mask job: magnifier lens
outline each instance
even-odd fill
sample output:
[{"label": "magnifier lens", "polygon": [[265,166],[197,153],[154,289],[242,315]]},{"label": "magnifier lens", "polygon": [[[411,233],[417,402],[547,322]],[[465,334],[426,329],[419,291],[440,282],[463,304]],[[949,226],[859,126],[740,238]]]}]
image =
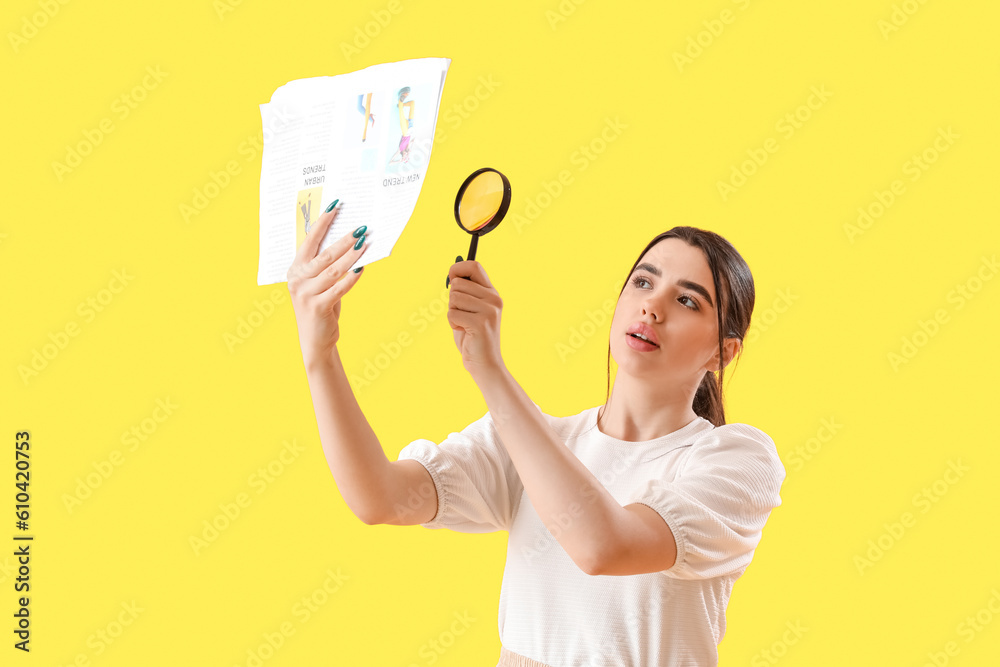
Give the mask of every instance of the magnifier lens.
[{"label": "magnifier lens", "polygon": [[461,225],[466,231],[473,232],[485,227],[497,213],[503,200],[504,186],[500,174],[494,171],[487,171],[476,176],[468,185],[463,194],[459,209],[459,216]]},{"label": "magnifier lens", "polygon": [[[496,228],[506,215],[510,204],[511,190],[510,185],[505,176],[491,168],[484,168],[476,171],[463,182],[456,197],[454,212],[457,224],[472,236],[467,259],[471,261],[475,259],[479,236],[483,235]],[[446,280],[446,287],[450,285],[450,275]]]}]

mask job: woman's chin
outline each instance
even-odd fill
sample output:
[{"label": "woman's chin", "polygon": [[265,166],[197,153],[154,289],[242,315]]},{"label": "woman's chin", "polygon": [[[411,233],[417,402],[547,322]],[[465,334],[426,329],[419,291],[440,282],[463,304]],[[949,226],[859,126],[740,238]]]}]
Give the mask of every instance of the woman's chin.
[{"label": "woman's chin", "polygon": [[620,371],[625,370],[628,374],[636,376],[662,376],[666,370],[665,358],[660,348],[650,351],[640,351],[623,345],[621,350],[612,349],[612,358]]}]

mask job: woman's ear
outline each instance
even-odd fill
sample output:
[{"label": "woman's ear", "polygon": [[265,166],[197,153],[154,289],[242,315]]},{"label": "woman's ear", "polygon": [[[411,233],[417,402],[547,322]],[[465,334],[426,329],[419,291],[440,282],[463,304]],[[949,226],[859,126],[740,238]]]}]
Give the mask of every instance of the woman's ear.
[{"label": "woman's ear", "polygon": [[[733,337],[724,339],[723,344],[723,350],[725,357],[725,362],[722,367],[728,366],[742,347],[742,341],[738,338]],[[715,371],[721,370],[719,363],[719,355],[717,351],[712,360],[712,365],[710,370]]]}]

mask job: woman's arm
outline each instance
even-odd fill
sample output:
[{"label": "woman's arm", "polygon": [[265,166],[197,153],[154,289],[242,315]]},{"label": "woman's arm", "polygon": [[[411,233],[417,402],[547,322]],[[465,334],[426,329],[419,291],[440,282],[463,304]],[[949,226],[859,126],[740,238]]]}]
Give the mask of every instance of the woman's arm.
[{"label": "woman's arm", "polygon": [[627,513],[593,474],[569,449],[504,365],[488,371],[484,370],[473,376],[485,399],[495,426],[518,473],[531,503],[541,520],[580,569],[589,574],[599,574],[604,560],[606,546],[617,522],[621,521]]},{"label": "woman's arm", "polygon": [[432,476],[420,461],[409,459],[404,459],[391,462],[390,482],[388,486],[389,497],[397,500],[388,500],[389,509],[377,523],[400,526],[430,523],[436,516],[438,509],[438,499]]},{"label": "woman's arm", "polygon": [[323,451],[338,488],[351,511],[366,524],[390,523],[396,525],[408,525],[431,521],[437,509],[436,494],[416,494],[418,501],[411,497],[405,501],[410,512],[399,518],[388,516],[399,497],[408,498],[407,489],[433,483],[428,472],[417,462],[389,462],[378,439],[361,410],[350,386],[338,352],[335,347],[330,355],[306,361],[306,371],[316,415]]},{"label": "woman's arm", "polygon": [[450,289],[448,320],[463,362],[485,399],[495,427],[518,474],[524,490],[542,522],[580,569],[589,574],[597,574],[605,560],[612,530],[628,513],[566,445],[509,372],[502,359],[499,336],[502,300],[479,261],[466,260],[454,263],[449,271]]},{"label": "woman's arm", "polygon": [[[380,523],[387,507],[394,508],[392,503],[416,472],[412,468],[390,465],[375,434],[362,413],[347,379],[336,345],[339,340],[339,318],[342,298],[363,274],[349,269],[367,249],[363,225],[321,251],[319,247],[343,204],[338,198],[319,217],[300,246],[287,273],[288,287],[294,309],[303,359],[325,457],[339,490],[352,512],[367,524]],[[413,503],[411,517],[422,517],[427,511],[436,512],[436,495],[432,492]],[[432,502],[427,495],[434,497],[434,508],[424,507]]]}]

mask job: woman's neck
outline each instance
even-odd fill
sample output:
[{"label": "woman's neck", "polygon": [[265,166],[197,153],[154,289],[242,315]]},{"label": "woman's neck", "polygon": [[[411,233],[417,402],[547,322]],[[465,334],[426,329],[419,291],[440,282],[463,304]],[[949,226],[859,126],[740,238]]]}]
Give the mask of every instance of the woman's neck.
[{"label": "woman's neck", "polygon": [[693,393],[689,396],[684,393],[658,394],[642,391],[629,391],[619,386],[617,379],[607,404],[600,409],[598,415],[598,429],[606,435],[623,441],[636,442],[651,440],[667,435],[689,424],[699,416],[692,409]]}]

